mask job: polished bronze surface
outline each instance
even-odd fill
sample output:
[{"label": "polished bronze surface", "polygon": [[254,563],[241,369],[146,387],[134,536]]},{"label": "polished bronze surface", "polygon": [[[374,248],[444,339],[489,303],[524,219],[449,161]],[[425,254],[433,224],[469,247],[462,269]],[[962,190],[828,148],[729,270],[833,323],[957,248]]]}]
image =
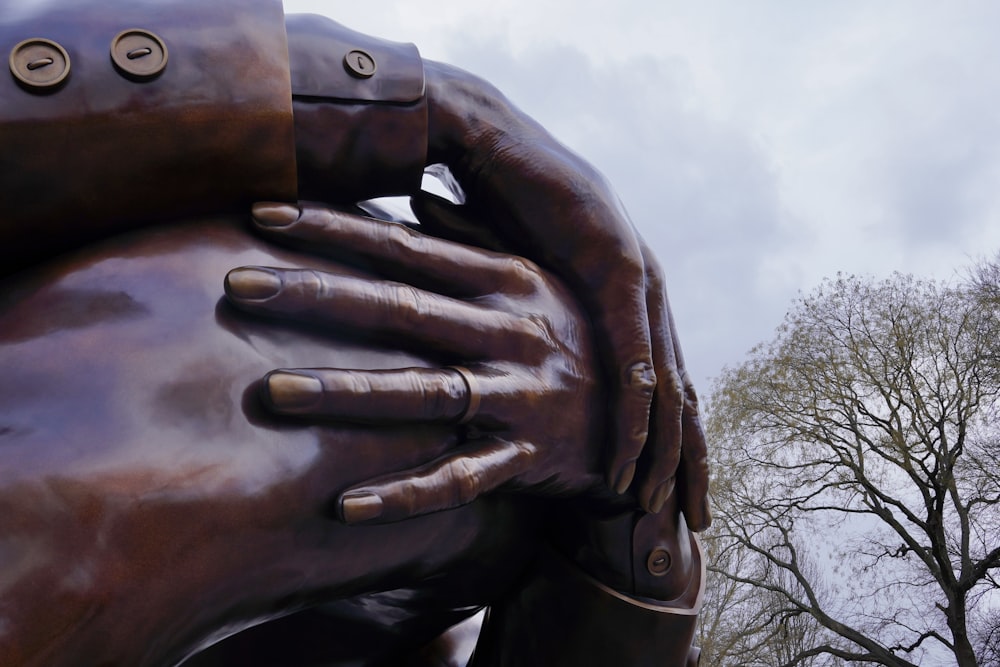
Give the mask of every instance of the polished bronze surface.
[{"label": "polished bronze surface", "polygon": [[[265,378],[265,402],[273,411],[302,417],[371,423],[452,423],[468,412],[470,394],[481,396],[481,406],[470,422],[476,429],[464,435],[465,446],[432,462],[355,484],[340,494],[340,516],[346,523],[382,523],[461,506],[495,489],[561,497],[589,497],[605,510],[569,505],[545,519],[550,542],[598,580],[622,593],[606,610],[602,596],[581,598],[597,618],[613,611],[627,595],[652,602],[659,619],[642,622],[643,633],[657,626],[666,638],[658,648],[646,647],[640,632],[625,641],[637,664],[685,664],[704,585],[700,552],[679,513],[680,496],[669,493],[658,513],[632,512],[629,500],[614,501],[604,494],[600,474],[603,446],[594,410],[580,403],[580,385],[559,389],[570,377],[565,362],[582,353],[580,332],[555,336],[576,344],[552,347],[551,334],[566,330],[552,325],[558,306],[553,303],[529,316],[530,323],[548,322],[545,336],[531,345],[517,335],[522,326],[509,318],[509,305],[497,313],[481,309],[496,303],[497,289],[526,296],[541,295],[538,270],[525,260],[425,237],[405,227],[310,206],[262,205],[254,209],[259,231],[282,243],[379,268],[385,276],[439,291],[445,298],[393,283],[354,283],[321,273],[245,267],[229,273],[227,294],[239,307],[257,314],[351,327],[388,340],[428,346],[445,371],[402,369],[371,372],[309,368],[274,371]],[[537,656],[527,649],[477,652],[477,665],[603,664],[608,653],[594,650],[592,662],[578,662],[588,641],[608,643],[604,635],[593,635],[568,617],[555,616],[551,622],[515,620],[508,607],[521,605],[517,596],[493,601],[488,634],[516,646],[541,642],[549,647]],[[439,230],[462,214],[446,208],[419,207],[421,226]],[[565,663],[549,661],[562,640],[576,642]],[[477,365],[454,378],[455,360],[480,360]],[[550,376],[551,356],[558,348],[561,372]],[[469,377],[486,384],[473,393]],[[474,311],[460,305],[467,298],[478,304]],[[649,548],[659,552],[647,571]],[[525,360],[511,365],[507,355]],[[547,576],[536,571],[527,581]]]},{"label": "polished bronze surface", "polygon": [[[423,591],[416,609],[399,599],[380,613],[413,613],[423,620],[379,650],[341,638],[335,643],[340,654],[410,650],[456,620],[461,610],[493,602],[492,632],[524,634],[523,622],[501,631],[507,589],[525,569],[543,523],[567,510],[506,495],[380,528],[353,528],[330,520],[331,501],[342,491],[339,514],[357,479],[378,479],[379,519],[412,512],[412,493],[423,488],[434,497],[457,481],[480,480],[451,501],[460,506],[502,478],[540,494],[600,493],[599,442],[585,443],[601,430],[578,417],[599,414],[600,395],[564,381],[593,373],[581,317],[562,287],[521,261],[436,240],[400,265],[400,246],[383,241],[416,239],[406,229],[312,207],[289,231],[322,252],[340,253],[382,273],[446,292],[418,299],[475,299],[488,283],[496,315],[483,322],[507,332],[514,316],[551,322],[500,349],[485,345],[478,372],[493,378],[479,426],[496,434],[468,442],[483,455],[471,458],[449,424],[466,409],[466,388],[455,372],[435,370],[444,360],[440,336],[449,337],[453,313],[436,306],[408,346],[424,351],[425,359],[370,343],[372,330],[396,342],[396,329],[410,321],[410,302],[375,304],[381,289],[371,274],[263,246],[231,223],[206,221],[122,238],[8,283],[0,318],[0,362],[11,380],[1,392],[3,445],[10,458],[0,479],[5,554],[3,664],[167,664],[212,641],[222,626],[231,631],[326,600],[392,588]],[[251,389],[265,368],[302,366],[316,357],[336,366],[380,371],[319,371],[322,413],[338,410],[344,420],[384,424],[377,429],[282,422],[266,416]],[[258,283],[234,278],[261,272],[258,268],[229,272],[227,289],[243,309],[274,313],[290,308],[309,328],[255,324],[217,303],[216,288],[231,264],[297,267],[291,271],[271,269],[281,288],[261,293]],[[390,385],[421,369],[445,381],[438,399],[415,401],[406,383],[399,394]],[[544,636],[582,639],[568,619],[534,627]],[[540,384],[520,381],[547,355],[557,374]],[[292,616],[281,631],[293,637],[313,616]],[[471,265],[483,281],[478,288],[461,278]],[[380,393],[370,393],[379,374],[391,383]],[[339,614],[331,613],[326,632],[335,633]],[[294,402],[285,412],[316,414]],[[356,621],[379,627],[379,613]],[[676,607],[689,615],[695,597]],[[533,431],[546,436],[534,449],[531,445]],[[702,582],[697,572],[679,591]],[[337,384],[350,374],[368,381]],[[673,513],[656,516],[674,526]],[[262,397],[276,408],[273,390]],[[587,599],[600,612],[600,597]],[[238,641],[254,643],[254,632]]]},{"label": "polished bronze surface", "polygon": [[[11,49],[11,77],[0,84],[1,267],[6,274],[85,243],[168,219],[173,225],[119,237],[6,280],[0,300],[0,364],[9,379],[0,389],[0,616],[0,665],[170,665],[239,630],[246,631],[193,659],[191,664],[394,664],[484,604],[491,610],[475,665],[682,665],[698,658],[689,645],[704,586],[702,553],[692,532],[708,526],[706,445],[659,268],[603,177],[477,77],[438,63],[422,63],[414,47],[367,38],[320,17],[288,18],[288,48],[276,1],[172,2],[46,4],[25,9],[21,22],[0,23],[0,46]],[[373,195],[415,192],[427,162],[447,164],[461,205],[416,193],[413,208],[427,236],[403,226],[313,204],[257,204],[254,232],[296,254],[250,236],[238,222],[203,217],[262,199],[279,202],[301,197],[349,203]],[[72,73],[44,90],[15,76],[47,82],[71,69]]]},{"label": "polished bronze surface", "polygon": [[416,597],[386,598],[376,615],[414,607],[425,617],[417,638],[395,638],[405,648],[458,620],[454,609],[472,609],[497,597],[525,564],[532,545],[532,520],[511,503],[489,498],[463,509],[381,527],[349,527],[336,520],[336,493],[359,481],[445,456],[457,445],[454,429],[448,425],[365,428],[331,424],[316,426],[269,417],[257,400],[256,379],[270,367],[303,365],[315,359],[350,368],[428,367],[425,358],[367,342],[332,325],[324,332],[248,320],[218,298],[228,266],[243,264],[284,265],[322,269],[338,283],[368,275],[318,259],[292,255],[247,236],[241,222],[205,221],[123,238],[6,283],[0,315],[0,363],[8,379],[0,389],[0,436],[5,458],[0,470],[0,600],[0,665],[169,665],[223,634],[326,600],[394,588],[422,592]]},{"label": "polished bronze surface", "polygon": [[[368,337],[427,352],[439,361],[438,369],[397,368],[374,371],[352,368],[303,368],[275,370],[264,379],[264,402],[276,412],[299,417],[370,423],[454,423],[466,417],[474,432],[467,431],[461,449],[423,466],[372,479],[351,488],[341,503],[343,519],[353,524],[355,507],[362,504],[365,520],[392,521],[459,506],[501,486],[563,497],[603,489],[597,469],[603,453],[601,395],[595,379],[596,366],[584,318],[566,305],[573,301],[562,286],[525,260],[429,237],[403,226],[305,205],[294,222],[281,226],[257,225],[270,238],[373,268],[389,280],[363,281],[311,270],[245,267],[228,274],[227,297],[241,309],[260,315],[363,332]],[[469,379],[477,385],[480,404],[474,416],[470,416]],[[456,362],[466,367],[469,378],[454,370]],[[266,280],[274,286],[262,293],[259,285]]]}]

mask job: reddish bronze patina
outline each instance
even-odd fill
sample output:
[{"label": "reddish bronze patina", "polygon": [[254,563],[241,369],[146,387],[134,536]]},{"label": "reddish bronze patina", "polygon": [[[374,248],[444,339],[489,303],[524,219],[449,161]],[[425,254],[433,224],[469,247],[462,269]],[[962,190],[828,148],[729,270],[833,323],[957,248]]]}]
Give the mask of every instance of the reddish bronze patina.
[{"label": "reddish bronze patina", "polygon": [[[482,604],[492,608],[475,665],[686,664],[704,580],[700,550],[691,532],[708,526],[706,447],[659,270],[605,179],[480,79],[444,65],[420,61],[414,47],[370,40],[319,17],[288,20],[291,65],[278,4],[261,0],[247,3],[139,2],[117,10],[88,2],[0,8],[0,47],[11,49],[10,74],[0,85],[0,264],[5,278],[0,306],[0,450],[0,665],[170,665],[254,623],[265,623],[192,658],[194,664],[393,664]],[[312,205],[265,204],[255,207],[255,236],[239,221],[204,216],[246,208],[253,199],[351,201],[377,194],[416,191],[423,165],[446,163],[467,197],[461,206],[417,194],[413,207],[428,238],[406,228]],[[40,261],[103,238],[110,239],[45,265]]]}]

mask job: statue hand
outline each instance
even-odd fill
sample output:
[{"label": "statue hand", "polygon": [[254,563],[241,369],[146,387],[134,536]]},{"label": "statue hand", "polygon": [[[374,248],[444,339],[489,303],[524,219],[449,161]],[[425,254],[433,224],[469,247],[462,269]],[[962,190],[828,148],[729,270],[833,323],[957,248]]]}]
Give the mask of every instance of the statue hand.
[{"label": "statue hand", "polygon": [[[683,608],[695,607],[702,583],[702,555],[679,512],[683,506],[704,507],[708,475],[705,446],[694,392],[685,376],[684,437],[681,448],[670,448],[661,440],[667,436],[656,426],[667,421],[657,412],[665,406],[654,399],[648,442],[654,443],[649,454],[672,451],[680,456],[670,462],[681,484],[675,493],[668,493],[656,512],[635,511],[634,503],[623,497],[609,503],[607,498],[564,506],[549,535],[553,543],[599,582],[629,596],[655,600],[658,604]],[[423,193],[410,202],[424,227],[439,236],[501,251],[511,246],[491,230],[468,219],[468,207],[454,205],[432,194]],[[660,267],[646,245],[640,240],[646,271],[646,291],[652,339],[676,341]],[[663,368],[663,347],[653,346],[658,368]],[[678,346],[675,359],[679,368],[685,366]]]},{"label": "statue hand", "polygon": [[681,507],[692,530],[708,527],[706,443],[697,413],[697,401],[680,352],[660,270],[634,230],[620,202],[602,175],[508,102],[496,89],[474,76],[438,63],[425,63],[429,112],[429,161],[446,163],[467,195],[468,217],[490,222],[492,229],[516,254],[526,256],[564,278],[592,317],[612,399],[611,451],[606,454],[607,484],[620,493],[632,488],[641,506],[652,513],[660,510],[679,482]]},{"label": "statue hand", "polygon": [[376,371],[320,368],[276,370],[263,383],[265,402],[277,413],[369,423],[408,422],[468,423],[463,447],[421,467],[373,479],[347,489],[338,497],[343,520],[349,523],[391,521],[462,505],[495,488],[522,489],[553,495],[575,494],[602,485],[598,469],[603,398],[598,392],[588,326],[563,286],[528,261],[423,235],[404,226],[313,206],[256,206],[257,226],[269,237],[332,256],[360,261],[385,277],[406,282],[375,281],[312,270],[242,267],[228,273],[226,295],[237,307],[253,313],[391,338],[393,345],[411,346],[442,361],[442,369],[413,368]]}]

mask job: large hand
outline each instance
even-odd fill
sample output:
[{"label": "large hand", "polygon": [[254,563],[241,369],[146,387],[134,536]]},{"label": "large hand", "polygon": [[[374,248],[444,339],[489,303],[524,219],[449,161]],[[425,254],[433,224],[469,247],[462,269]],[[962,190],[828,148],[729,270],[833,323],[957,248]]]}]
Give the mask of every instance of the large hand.
[{"label": "large hand", "polygon": [[440,358],[443,368],[376,371],[318,368],[273,371],[265,379],[265,399],[277,413],[363,422],[468,422],[467,442],[459,449],[420,468],[374,479],[346,490],[339,499],[343,519],[348,522],[385,522],[457,506],[498,487],[526,489],[548,494],[575,494],[601,485],[598,469],[603,398],[598,392],[588,327],[562,285],[525,260],[421,235],[406,227],[306,205],[301,212],[293,207],[256,207],[258,225],[269,237],[342,259],[350,259],[399,282],[379,282],[312,270],[245,267],[229,272],[226,293],[236,306],[255,313],[356,330],[365,334],[392,338],[394,345],[412,346]]},{"label": "large hand", "polygon": [[613,423],[606,473],[609,485],[621,494],[636,480],[635,491],[641,506],[652,512],[660,510],[679,479],[681,488],[680,504],[689,525],[697,531],[708,526],[706,445],[697,412],[697,401],[680,353],[659,268],[635,232],[617,196],[593,167],[553,139],[545,130],[514,107],[491,85],[462,71],[434,63],[425,64],[430,122],[430,161],[446,162],[469,197],[466,203],[477,219],[491,221],[494,229],[518,254],[527,256],[563,277],[582,301],[597,326],[599,348],[611,390]]}]

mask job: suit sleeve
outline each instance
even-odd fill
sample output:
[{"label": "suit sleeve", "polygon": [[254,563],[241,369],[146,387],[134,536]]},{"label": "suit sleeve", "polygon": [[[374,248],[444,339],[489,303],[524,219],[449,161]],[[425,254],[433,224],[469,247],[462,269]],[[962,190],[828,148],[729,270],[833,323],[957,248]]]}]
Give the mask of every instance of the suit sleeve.
[{"label": "suit sleeve", "polygon": [[692,534],[692,546],[698,561],[698,566],[687,590],[676,600],[666,603],[626,596],[595,580],[553,549],[544,549],[533,567],[516,591],[501,602],[490,607],[471,665],[475,667],[692,667],[698,663],[698,650],[692,646],[699,611],[704,594],[704,563],[700,543]]},{"label": "suit sleeve", "polygon": [[288,17],[289,41],[281,0],[82,0],[36,3],[25,0],[0,4],[0,51],[8,57],[8,71],[0,73],[0,275],[7,274],[63,251],[146,224],[195,215],[247,212],[254,201],[294,201],[300,197],[345,202],[418,189],[426,155],[427,120],[422,63],[415,47],[370,39],[321,17]]},{"label": "suit sleeve", "polygon": [[428,119],[423,64],[415,45],[377,39],[351,30],[327,18],[314,15],[288,15],[287,22],[300,198],[331,202],[354,202],[372,197],[413,193],[419,189],[427,158]]}]

